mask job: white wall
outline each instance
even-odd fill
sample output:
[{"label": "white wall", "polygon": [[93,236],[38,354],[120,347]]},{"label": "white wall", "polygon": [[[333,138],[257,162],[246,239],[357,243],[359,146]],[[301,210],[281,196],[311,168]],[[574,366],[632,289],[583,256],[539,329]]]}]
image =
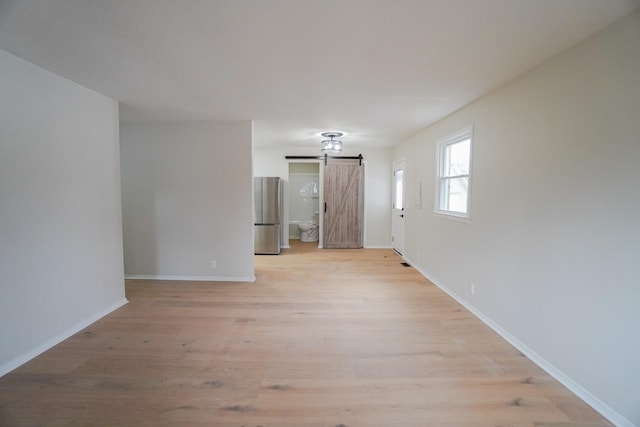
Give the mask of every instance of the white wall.
[{"label": "white wall", "polygon": [[[391,225],[391,182],[392,172],[391,149],[379,148],[357,148],[347,149],[340,155],[349,156],[356,156],[362,153],[365,163],[365,225],[364,246],[369,248],[384,247],[390,247]],[[318,147],[254,147],[254,176],[279,176],[284,180],[283,200],[283,222],[287,225],[289,221],[288,178],[288,161],[284,156],[318,156],[322,154],[318,143]],[[288,236],[288,228],[284,227],[283,242],[287,242]],[[292,160],[292,162],[300,162],[300,160]]]},{"label": "white wall", "polygon": [[[439,122],[397,147],[393,158],[407,158],[408,211],[406,217],[406,257],[424,273],[468,305],[618,425],[640,424],[640,239],[640,13],[634,14],[504,87]],[[474,157],[470,224],[434,217],[435,141],[473,123],[474,127]],[[416,209],[420,179],[423,184],[423,209]],[[475,283],[475,295],[470,294],[470,284]]]},{"label": "white wall", "polygon": [[[252,163],[252,124],[248,121],[238,122],[135,123],[122,123],[121,130],[123,216],[125,269],[126,276],[205,280],[253,280]],[[211,261],[216,261],[217,267],[211,268]]]},{"label": "white wall", "polygon": [[118,106],[116,102],[0,50],[0,369],[0,375],[4,374],[126,302],[123,277],[118,132]]}]

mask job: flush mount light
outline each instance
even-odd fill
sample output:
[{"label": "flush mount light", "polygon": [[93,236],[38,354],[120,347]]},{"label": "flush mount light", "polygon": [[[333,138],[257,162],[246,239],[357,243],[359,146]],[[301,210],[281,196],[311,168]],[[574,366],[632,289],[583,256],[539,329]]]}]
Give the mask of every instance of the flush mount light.
[{"label": "flush mount light", "polygon": [[320,135],[330,139],[322,141],[322,152],[329,152],[338,153],[342,151],[342,141],[334,139],[345,135],[341,132],[325,132]]}]

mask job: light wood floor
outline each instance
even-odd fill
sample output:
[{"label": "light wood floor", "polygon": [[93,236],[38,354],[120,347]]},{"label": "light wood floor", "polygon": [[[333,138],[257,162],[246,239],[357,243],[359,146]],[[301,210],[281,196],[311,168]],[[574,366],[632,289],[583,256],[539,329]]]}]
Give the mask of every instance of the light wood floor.
[{"label": "light wood floor", "polygon": [[428,426],[449,427],[524,426],[610,426],[605,420],[412,268],[402,267],[400,258],[390,250],[320,250],[299,243],[279,256],[257,256],[255,283],[229,283],[129,281],[126,288],[130,303],[11,373],[0,379],[0,426],[232,426],[237,427],[350,426]]}]

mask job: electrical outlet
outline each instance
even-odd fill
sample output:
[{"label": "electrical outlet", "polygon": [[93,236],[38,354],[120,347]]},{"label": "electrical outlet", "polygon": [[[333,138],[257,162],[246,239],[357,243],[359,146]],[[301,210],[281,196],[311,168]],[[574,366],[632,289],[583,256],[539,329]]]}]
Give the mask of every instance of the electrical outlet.
[{"label": "electrical outlet", "polygon": [[476,284],[472,283],[470,285],[470,291],[472,296],[475,295],[475,285]]},{"label": "electrical outlet", "polygon": [[211,269],[216,269],[217,267],[217,262],[216,260],[212,260],[211,259],[210,264]]}]

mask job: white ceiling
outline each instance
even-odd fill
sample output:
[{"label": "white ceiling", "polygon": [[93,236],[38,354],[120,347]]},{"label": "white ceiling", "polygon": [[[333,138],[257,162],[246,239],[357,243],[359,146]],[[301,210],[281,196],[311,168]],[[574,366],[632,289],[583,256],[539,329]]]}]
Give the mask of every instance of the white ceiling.
[{"label": "white ceiling", "polygon": [[125,121],[150,120],[254,120],[254,145],[320,145],[319,132],[330,130],[347,131],[344,145],[381,147],[394,145],[627,14],[640,4],[640,0],[125,0],[0,0],[0,48],[121,102],[121,118]]}]

